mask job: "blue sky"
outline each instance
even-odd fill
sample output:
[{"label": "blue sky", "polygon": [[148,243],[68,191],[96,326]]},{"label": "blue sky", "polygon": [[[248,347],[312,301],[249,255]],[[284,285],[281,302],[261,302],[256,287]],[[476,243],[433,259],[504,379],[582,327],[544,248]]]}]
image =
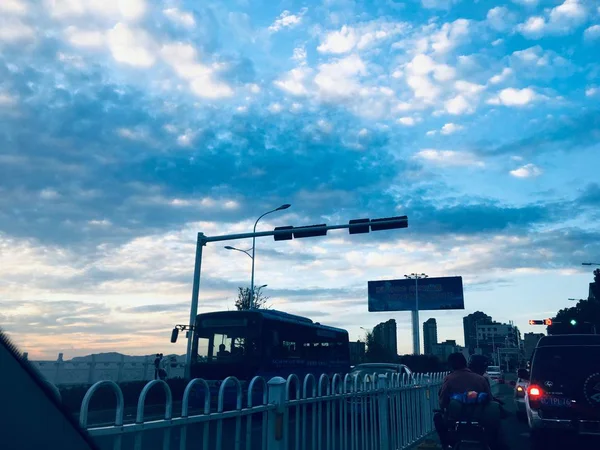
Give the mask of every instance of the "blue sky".
[{"label": "blue sky", "polygon": [[[2,0],[0,6],[0,321],[23,349],[40,358],[115,350],[133,354],[184,350],[167,342],[172,325],[187,322],[196,232],[212,235],[249,231],[256,216],[283,203],[292,203],[290,210],[266,217],[260,227],[345,222],[351,218],[409,215],[410,229],[351,236],[344,232],[331,232],[328,237],[280,242],[262,238],[257,243],[256,283],[266,285],[272,307],[309,316],[321,322],[347,328],[355,340],[365,329],[393,316],[399,323],[399,350],[410,351],[409,314],[367,313],[366,281],[400,277],[411,272],[464,277],[466,311],[421,314],[423,319],[437,317],[440,338],[462,340],[462,315],[480,309],[502,321],[514,320],[523,332],[534,330],[526,320],[546,316],[567,305],[567,297],[584,297],[592,274],[579,263],[599,259],[600,151],[600,8],[595,1],[516,0],[504,2],[446,0],[278,2],[266,1],[197,1]],[[232,307],[238,286],[249,285],[250,259],[212,243],[206,247],[200,301],[201,312]],[[248,249],[251,243],[230,243]]]}]

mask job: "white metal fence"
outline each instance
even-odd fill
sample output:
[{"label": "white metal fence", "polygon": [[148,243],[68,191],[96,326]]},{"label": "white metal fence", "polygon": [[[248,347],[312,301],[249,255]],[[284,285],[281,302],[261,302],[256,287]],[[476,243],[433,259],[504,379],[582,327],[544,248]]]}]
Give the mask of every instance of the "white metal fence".
[{"label": "white metal fence", "polygon": [[[79,419],[80,423],[96,440],[102,449],[152,449],[281,450],[396,450],[405,449],[433,430],[433,409],[437,407],[437,394],[445,373],[410,377],[374,375],[364,377],[335,375],[332,379],[323,374],[318,380],[309,374],[301,381],[296,375],[290,375],[287,380],[280,377],[273,378],[267,382],[262,377],[255,377],[247,386],[246,393],[236,377],[229,377],[221,383],[215,403],[211,400],[209,382],[195,378],[186,386],[181,403],[174,402],[168,384],[159,380],[150,381],[141,392],[134,419],[126,422],[123,394],[117,384],[112,381],[99,381],[88,390],[82,402]],[[90,421],[89,404],[94,395],[101,387],[110,387],[116,395],[117,403],[110,425],[95,425]],[[148,390],[159,387],[165,390],[166,403],[159,417],[145,417],[145,401]],[[182,407],[179,416],[173,417],[174,405]]]}]

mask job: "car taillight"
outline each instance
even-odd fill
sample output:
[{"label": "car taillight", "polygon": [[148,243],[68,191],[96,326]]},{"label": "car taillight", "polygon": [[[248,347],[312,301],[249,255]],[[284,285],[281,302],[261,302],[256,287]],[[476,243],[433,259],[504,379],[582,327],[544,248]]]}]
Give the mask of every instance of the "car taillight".
[{"label": "car taillight", "polygon": [[542,389],[537,386],[530,386],[528,389],[528,394],[531,399],[535,399],[536,400],[540,398],[542,394]]},{"label": "car taillight", "polygon": [[519,397],[524,397],[525,393],[525,391],[522,386],[517,386],[516,389],[516,395]]}]

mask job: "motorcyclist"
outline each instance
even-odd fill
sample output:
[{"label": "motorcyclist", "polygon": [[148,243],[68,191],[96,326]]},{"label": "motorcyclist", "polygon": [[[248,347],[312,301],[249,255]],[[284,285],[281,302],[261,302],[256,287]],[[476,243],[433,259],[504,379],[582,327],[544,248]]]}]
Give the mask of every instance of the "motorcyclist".
[{"label": "motorcyclist", "polygon": [[453,353],[448,358],[448,363],[452,371],[449,375],[447,375],[439,392],[439,399],[440,409],[445,412],[434,414],[434,424],[443,448],[445,449],[451,446],[451,436],[449,435],[448,422],[446,415],[446,411],[454,394],[462,394],[466,392],[473,391],[480,393],[485,393],[491,400],[492,396],[490,386],[488,382],[482,375],[472,372],[467,366],[467,361],[465,357],[462,353]]}]

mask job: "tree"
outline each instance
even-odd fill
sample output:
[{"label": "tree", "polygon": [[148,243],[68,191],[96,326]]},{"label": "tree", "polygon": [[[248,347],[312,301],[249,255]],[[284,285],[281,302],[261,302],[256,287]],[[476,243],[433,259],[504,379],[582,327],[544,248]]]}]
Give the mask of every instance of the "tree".
[{"label": "tree", "polygon": [[378,363],[386,362],[389,363],[396,363],[398,359],[398,355],[395,355],[393,352],[376,342],[374,335],[371,331],[366,331],[365,338],[366,347],[367,347],[365,355],[365,362]]},{"label": "tree", "polygon": [[600,331],[600,298],[597,294],[600,289],[600,270],[594,270],[594,282],[590,284],[590,296],[588,300],[581,300],[573,307],[561,309],[553,319],[553,324],[548,329],[548,334],[586,334],[592,332],[595,325],[596,331]]},{"label": "tree", "polygon": [[254,300],[251,306],[250,298],[252,294],[251,288],[247,287],[246,288],[240,287],[238,289],[238,296],[235,302],[235,307],[239,310],[250,310],[252,305],[254,309],[268,309],[267,303],[268,297],[262,294],[262,287],[255,288],[254,293]]}]

